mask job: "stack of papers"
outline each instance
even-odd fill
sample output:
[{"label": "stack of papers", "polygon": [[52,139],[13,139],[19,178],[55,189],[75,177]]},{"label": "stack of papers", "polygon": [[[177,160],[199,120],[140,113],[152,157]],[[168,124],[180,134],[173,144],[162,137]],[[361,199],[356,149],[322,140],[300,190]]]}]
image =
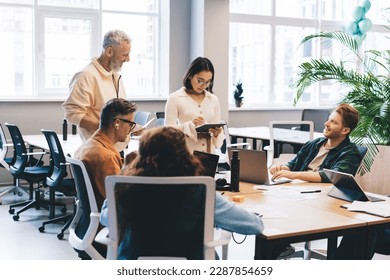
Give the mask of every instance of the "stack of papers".
[{"label": "stack of papers", "polygon": [[363,212],[379,216],[386,218],[390,217],[390,205],[389,201],[373,202],[368,201],[364,202],[360,201],[354,201],[350,204],[346,204],[342,206],[346,208],[346,209],[350,211]]}]

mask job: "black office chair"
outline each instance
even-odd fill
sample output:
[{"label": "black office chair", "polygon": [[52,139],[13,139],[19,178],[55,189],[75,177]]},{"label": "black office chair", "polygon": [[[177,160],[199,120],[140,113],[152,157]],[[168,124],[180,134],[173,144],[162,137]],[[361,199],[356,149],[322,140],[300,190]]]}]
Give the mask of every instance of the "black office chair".
[{"label": "black office chair", "polygon": [[[45,152],[28,152],[21,133],[19,129],[15,124],[4,124],[8,127],[10,135],[12,139],[14,150],[14,160],[10,168],[11,173],[17,180],[26,180],[29,184],[29,199],[26,201],[10,205],[9,210],[9,214],[14,214],[13,218],[15,221],[19,220],[19,214],[31,208],[35,207],[37,210],[41,208],[49,209],[49,203],[41,199],[40,193],[43,182],[44,183],[45,179],[49,172],[51,166],[40,166],[41,159]],[[36,166],[29,166],[30,161],[30,156],[39,154],[42,157],[36,161]],[[14,208],[24,206],[15,213],[15,209]],[[36,182],[37,186],[34,191],[34,185]]]},{"label": "black office chair", "polygon": [[43,222],[41,227],[39,227],[39,232],[44,232],[45,228],[45,225],[53,223],[64,222],[66,223],[57,236],[59,240],[62,239],[65,231],[69,226],[74,214],[66,214],[56,217],[55,216],[55,206],[63,206],[62,213],[66,213],[66,205],[56,202],[55,199],[56,193],[58,192],[68,197],[76,197],[76,192],[75,183],[73,178],[65,178],[67,175],[67,165],[61,144],[56,133],[56,132],[48,130],[41,130],[47,140],[50,152],[50,171],[46,179],[46,184],[49,188],[49,201],[50,205],[49,212],[49,220]]},{"label": "black office chair", "polygon": [[160,118],[164,119],[165,117],[165,112],[163,111],[159,112],[155,112],[155,115],[156,119],[160,119]]},{"label": "black office chair", "polygon": [[[330,114],[330,111],[326,109],[304,109],[302,112],[301,120],[304,121],[312,121],[314,124],[314,132],[321,132],[323,131],[325,122],[327,121]],[[295,129],[298,129],[304,131],[309,131],[309,125],[302,124],[299,128],[295,126]]]},{"label": "black office chair", "polygon": [[156,127],[163,126],[165,125],[165,112],[155,112],[156,122]]}]

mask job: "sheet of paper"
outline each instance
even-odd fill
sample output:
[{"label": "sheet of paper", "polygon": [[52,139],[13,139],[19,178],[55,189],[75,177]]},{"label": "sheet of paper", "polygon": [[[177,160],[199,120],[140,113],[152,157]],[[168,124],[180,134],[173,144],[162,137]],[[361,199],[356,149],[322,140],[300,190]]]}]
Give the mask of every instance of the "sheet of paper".
[{"label": "sheet of paper", "polygon": [[262,205],[255,204],[251,205],[247,205],[243,208],[249,212],[255,213],[262,217],[262,219],[279,219],[288,218],[287,214],[282,211],[282,210],[265,205]]},{"label": "sheet of paper", "polygon": [[293,200],[298,200],[313,199],[317,197],[320,195],[322,190],[320,188],[316,187],[299,188],[295,188],[292,186],[284,186],[278,185],[274,186],[262,185],[255,185],[253,188],[257,190],[261,190],[267,192],[267,194],[279,197],[287,198]]},{"label": "sheet of paper", "polygon": [[353,201],[351,204],[342,205],[350,211],[354,211],[363,212],[376,215],[383,217],[390,217],[390,201],[372,202]]}]

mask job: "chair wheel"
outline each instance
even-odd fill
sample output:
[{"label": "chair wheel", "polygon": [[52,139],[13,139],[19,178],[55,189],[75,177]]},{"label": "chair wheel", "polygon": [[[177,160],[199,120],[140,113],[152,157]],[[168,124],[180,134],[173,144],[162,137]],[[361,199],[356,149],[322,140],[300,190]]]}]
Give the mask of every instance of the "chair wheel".
[{"label": "chair wheel", "polygon": [[43,226],[42,226],[38,228],[39,232],[44,232],[45,231],[45,227]]},{"label": "chair wheel", "polygon": [[9,214],[14,214],[15,210],[16,209],[9,209]]},{"label": "chair wheel", "polygon": [[19,215],[14,215],[13,218],[14,221],[18,221],[19,219]]},{"label": "chair wheel", "polygon": [[60,240],[62,240],[64,236],[64,234],[63,233],[59,233],[58,235],[57,233],[57,238]]}]

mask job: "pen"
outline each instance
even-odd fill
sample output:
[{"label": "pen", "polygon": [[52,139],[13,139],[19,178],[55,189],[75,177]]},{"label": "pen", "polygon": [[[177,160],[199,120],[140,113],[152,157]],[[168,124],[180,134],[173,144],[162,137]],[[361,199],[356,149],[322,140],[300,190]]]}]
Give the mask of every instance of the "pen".
[{"label": "pen", "polygon": [[299,193],[303,194],[312,193],[318,193],[322,191],[320,190],[314,190],[310,191],[302,191]]}]

